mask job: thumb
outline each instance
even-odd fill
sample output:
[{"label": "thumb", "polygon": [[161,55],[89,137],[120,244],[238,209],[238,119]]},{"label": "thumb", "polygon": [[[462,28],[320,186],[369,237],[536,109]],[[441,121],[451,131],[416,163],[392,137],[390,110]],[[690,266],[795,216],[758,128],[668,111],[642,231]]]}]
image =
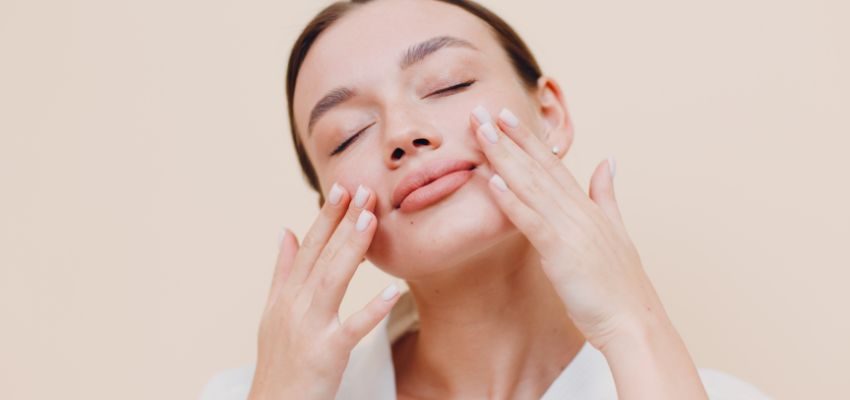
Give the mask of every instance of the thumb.
[{"label": "thumb", "polygon": [[379,324],[390,312],[400,297],[400,292],[398,286],[393,283],[385,288],[380,295],[374,298],[362,309],[350,316],[341,324],[340,335],[338,336],[339,342],[343,348],[349,351],[354,348],[356,344]]},{"label": "thumb", "polygon": [[622,218],[615,196],[613,179],[616,172],[616,160],[610,155],[607,160],[602,162],[595,170],[592,176],[589,189],[589,196],[602,210],[607,217],[616,225],[625,230],[624,224]]}]

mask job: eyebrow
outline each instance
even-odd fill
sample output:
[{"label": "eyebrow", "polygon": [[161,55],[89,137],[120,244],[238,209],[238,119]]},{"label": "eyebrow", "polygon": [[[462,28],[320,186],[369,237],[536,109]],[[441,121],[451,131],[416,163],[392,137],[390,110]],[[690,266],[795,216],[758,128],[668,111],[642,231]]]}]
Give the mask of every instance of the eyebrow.
[{"label": "eyebrow", "polygon": [[410,47],[404,54],[400,62],[400,68],[403,70],[422,60],[431,54],[445,47],[463,47],[475,50],[478,49],[468,41],[454,37],[448,36],[438,36]]},{"label": "eyebrow", "polygon": [[341,87],[332,90],[323,97],[314,107],[311,112],[308,127],[308,137],[312,134],[313,127],[319,118],[333,108],[355,96],[355,93],[352,89]]},{"label": "eyebrow", "polygon": [[[457,47],[468,48],[474,50],[479,50],[471,43],[462,39],[450,36],[439,36],[427,40],[409,47],[402,55],[399,65],[400,69],[404,70],[421,61],[430,55],[441,49],[449,47]],[[312,130],[317,121],[326,113],[335,107],[349,100],[357,94],[354,90],[346,87],[340,87],[334,89],[329,92],[318,101],[311,111],[308,126],[308,136],[312,136]]]}]

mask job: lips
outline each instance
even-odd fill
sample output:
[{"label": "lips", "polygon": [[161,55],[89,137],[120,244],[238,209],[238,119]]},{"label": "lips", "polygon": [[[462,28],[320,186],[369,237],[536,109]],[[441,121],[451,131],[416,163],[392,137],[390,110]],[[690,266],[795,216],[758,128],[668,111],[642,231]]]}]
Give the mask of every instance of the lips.
[{"label": "lips", "polygon": [[444,176],[455,172],[462,171],[471,170],[475,168],[476,164],[470,161],[455,159],[440,159],[427,162],[422,166],[404,177],[397,185],[392,194],[392,204],[394,209],[398,209],[406,197],[416,190]]}]

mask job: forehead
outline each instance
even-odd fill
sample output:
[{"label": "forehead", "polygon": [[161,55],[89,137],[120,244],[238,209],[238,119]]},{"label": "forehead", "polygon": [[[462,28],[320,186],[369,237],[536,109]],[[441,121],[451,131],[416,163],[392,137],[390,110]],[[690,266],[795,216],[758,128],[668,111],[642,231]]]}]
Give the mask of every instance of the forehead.
[{"label": "forehead", "polygon": [[396,79],[401,72],[398,65],[401,54],[411,45],[439,36],[452,36],[469,41],[486,54],[494,54],[498,49],[498,45],[485,22],[459,7],[437,1],[417,0],[379,0],[352,10],[320,35],[309,51],[301,67],[296,84],[293,107],[299,132],[303,132],[310,109],[327,91],[344,86],[375,87],[385,81]]}]

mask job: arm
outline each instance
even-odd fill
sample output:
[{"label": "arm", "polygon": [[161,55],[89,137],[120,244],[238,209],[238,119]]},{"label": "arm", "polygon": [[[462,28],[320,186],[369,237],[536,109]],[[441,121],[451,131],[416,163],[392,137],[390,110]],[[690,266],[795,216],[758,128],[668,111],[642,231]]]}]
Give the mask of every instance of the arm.
[{"label": "arm", "polygon": [[659,307],[649,311],[644,316],[612,338],[600,350],[606,358],[612,373],[620,399],[708,399],[707,395],[695,366],[683,341],[658,303]]},{"label": "arm", "polygon": [[557,86],[550,81],[547,111],[550,115],[562,115],[549,123],[548,135],[538,135],[509,110],[504,109],[496,121],[483,106],[473,111],[470,122],[482,149],[497,173],[491,179],[490,190],[503,211],[540,253],[542,268],[563,301],[571,319],[589,342],[603,353],[608,361],[620,399],[707,399],[706,392],[684,344],[670,322],[644,269],[638,253],[625,228],[614,193],[613,181],[615,170],[612,158],[597,167],[591,179],[589,196],[584,193],[572,174],[561,162],[557,145],[568,145],[571,131],[566,121],[566,114]]}]

